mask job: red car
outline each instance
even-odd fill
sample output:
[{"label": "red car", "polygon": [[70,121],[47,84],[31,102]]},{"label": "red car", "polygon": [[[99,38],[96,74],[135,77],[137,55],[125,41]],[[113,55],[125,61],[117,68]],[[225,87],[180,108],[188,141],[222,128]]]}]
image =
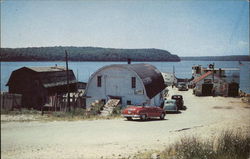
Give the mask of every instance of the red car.
[{"label": "red car", "polygon": [[132,120],[134,118],[140,118],[141,120],[145,120],[149,118],[160,117],[161,120],[163,120],[165,116],[165,112],[162,108],[154,106],[130,106],[126,108],[122,111],[122,116],[128,119],[128,120]]}]

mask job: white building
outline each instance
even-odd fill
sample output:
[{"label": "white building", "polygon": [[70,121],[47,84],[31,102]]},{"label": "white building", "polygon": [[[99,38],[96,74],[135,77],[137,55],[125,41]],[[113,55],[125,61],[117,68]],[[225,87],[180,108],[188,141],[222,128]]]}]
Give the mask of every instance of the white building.
[{"label": "white building", "polygon": [[165,84],[169,86],[173,86],[172,85],[177,83],[177,79],[175,77],[173,73],[166,72],[162,72],[162,75],[164,79]]},{"label": "white building", "polygon": [[162,92],[166,86],[165,86],[163,78],[161,72],[155,67],[149,64],[116,64],[112,65],[104,66],[92,74],[88,82],[86,90],[86,94],[89,98],[86,99],[86,104],[88,108],[91,104],[91,103],[97,100],[101,100],[105,103],[110,99],[119,99],[122,106],[129,105],[137,105],[160,106],[163,101],[163,96]]},{"label": "white building", "polygon": [[239,88],[240,72],[238,68],[206,68],[200,66],[200,65],[198,66],[194,66],[193,69],[193,75],[195,78],[192,82],[195,86],[194,91],[195,95],[212,95],[233,96],[238,96]]}]

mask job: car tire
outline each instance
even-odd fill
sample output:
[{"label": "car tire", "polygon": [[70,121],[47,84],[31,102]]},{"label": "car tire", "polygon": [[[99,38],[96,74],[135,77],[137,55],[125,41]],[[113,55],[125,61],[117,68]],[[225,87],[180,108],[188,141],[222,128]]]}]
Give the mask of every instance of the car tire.
[{"label": "car tire", "polygon": [[162,121],[165,117],[165,113],[162,113],[160,117],[160,118]]},{"label": "car tire", "polygon": [[146,120],[147,118],[147,116],[148,115],[144,114],[140,116],[140,120]]},{"label": "car tire", "polygon": [[131,121],[132,119],[132,117],[127,117],[127,120]]}]

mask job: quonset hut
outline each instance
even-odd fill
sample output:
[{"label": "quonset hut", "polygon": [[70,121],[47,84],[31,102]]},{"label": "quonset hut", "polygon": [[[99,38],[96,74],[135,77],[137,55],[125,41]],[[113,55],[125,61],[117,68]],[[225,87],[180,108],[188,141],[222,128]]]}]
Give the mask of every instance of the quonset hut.
[{"label": "quonset hut", "polygon": [[164,80],[160,71],[155,67],[149,64],[116,64],[112,65],[104,66],[92,74],[88,82],[86,92],[86,96],[91,97],[86,99],[86,103],[87,107],[91,105],[91,103],[97,100],[102,101],[105,103],[111,99],[119,99],[122,106],[129,105],[137,105],[160,106],[163,102],[163,96],[162,92],[165,87]]},{"label": "quonset hut", "polygon": [[[12,73],[6,85],[9,86],[9,93],[22,94],[22,107],[35,108],[40,109],[43,105],[49,102],[49,97],[58,94],[56,95],[67,93],[67,80],[66,71],[65,67],[54,67],[23,67],[12,72]],[[71,93],[77,90],[77,81],[74,74],[72,70],[68,70],[69,78],[69,87]]]}]

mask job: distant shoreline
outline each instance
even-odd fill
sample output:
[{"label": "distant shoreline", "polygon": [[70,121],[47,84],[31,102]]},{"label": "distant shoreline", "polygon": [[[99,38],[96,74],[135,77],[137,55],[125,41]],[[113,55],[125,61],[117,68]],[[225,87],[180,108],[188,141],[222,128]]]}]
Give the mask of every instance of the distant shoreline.
[{"label": "distant shoreline", "polygon": [[[143,60],[145,61],[139,60],[140,61],[136,60],[132,60],[131,63],[136,62],[173,62],[190,61],[250,61],[250,57],[249,59],[218,59],[212,58],[214,59],[205,58],[193,57],[189,59],[182,59],[182,56],[181,58],[180,56],[181,60],[179,61],[173,61],[157,60]],[[63,60],[1,60],[1,62],[66,62]],[[71,62],[128,62],[125,60],[68,60]]]},{"label": "distant shoreline", "polygon": [[89,47],[82,47],[67,46],[63,47],[44,47],[22,48],[14,48],[16,49],[8,48],[1,48],[1,61],[65,61],[65,53],[67,50],[68,56],[68,60],[75,61],[127,61],[129,58],[133,61],[172,61],[176,62],[181,60],[178,55],[172,54],[166,50],[156,49],[152,48],[138,49],[117,49],[111,48]]},{"label": "distant shoreline", "polygon": [[233,55],[229,56],[196,56],[184,57],[180,57],[181,61],[250,61],[250,56],[246,55]]},{"label": "distant shoreline", "polygon": [[[3,60],[0,62],[66,62],[62,60],[15,60],[17,61],[11,60]],[[74,62],[126,62],[127,64],[127,60],[112,60],[114,61],[106,60],[76,60],[78,61],[74,60],[69,60],[67,61]],[[148,60],[142,61],[132,60],[131,63],[136,62],[181,62],[181,59],[180,61],[172,61],[156,60]],[[182,61],[186,61],[187,60],[182,60]]]}]

